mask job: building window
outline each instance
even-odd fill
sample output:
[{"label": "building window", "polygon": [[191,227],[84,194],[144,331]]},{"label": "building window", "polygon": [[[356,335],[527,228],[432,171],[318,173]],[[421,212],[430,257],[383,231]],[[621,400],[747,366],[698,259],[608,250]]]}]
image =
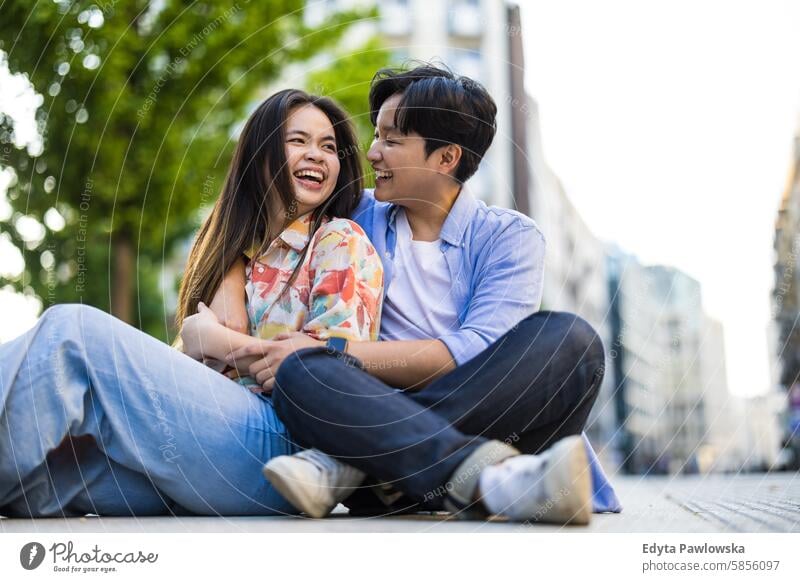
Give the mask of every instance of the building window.
[{"label": "building window", "polygon": [[482,21],[481,9],[479,0],[450,0],[448,8],[448,25],[450,35],[457,37],[476,38],[481,36],[483,24]]}]

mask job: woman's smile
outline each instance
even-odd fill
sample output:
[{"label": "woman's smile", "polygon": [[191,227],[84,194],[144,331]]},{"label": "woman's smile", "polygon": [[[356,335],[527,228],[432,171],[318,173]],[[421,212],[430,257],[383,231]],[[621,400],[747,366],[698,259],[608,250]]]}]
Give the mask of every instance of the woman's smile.
[{"label": "woman's smile", "polygon": [[322,169],[306,168],[305,168],[294,171],[293,176],[296,183],[301,187],[311,191],[318,192],[322,190],[327,180],[327,175]]}]

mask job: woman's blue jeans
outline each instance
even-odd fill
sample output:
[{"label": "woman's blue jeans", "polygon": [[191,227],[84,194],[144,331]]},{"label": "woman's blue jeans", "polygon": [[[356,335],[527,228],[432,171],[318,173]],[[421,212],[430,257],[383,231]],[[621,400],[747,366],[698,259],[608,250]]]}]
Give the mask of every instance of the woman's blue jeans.
[{"label": "woman's blue jeans", "polygon": [[257,396],[229,379],[100,310],[80,305],[57,305],[47,310],[35,327],[21,337],[0,346],[0,514],[8,516],[54,516],[93,513],[108,515],[153,515],[175,513],[213,515],[266,515],[296,512],[261,475],[262,464],[273,456],[297,452],[269,399]]}]

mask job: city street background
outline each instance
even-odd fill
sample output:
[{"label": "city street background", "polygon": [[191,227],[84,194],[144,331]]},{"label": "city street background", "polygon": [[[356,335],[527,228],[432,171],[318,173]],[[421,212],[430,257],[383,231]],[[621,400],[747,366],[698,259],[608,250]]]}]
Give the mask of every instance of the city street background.
[{"label": "city street background", "polygon": [[[180,15],[169,2],[153,3],[131,33],[123,3],[47,2],[30,23],[21,2],[1,7],[0,51],[0,343],[29,328],[44,308],[61,301],[92,303],[168,342],[172,337],[177,285],[193,233],[218,193],[231,146],[250,107],[276,89],[297,85],[339,99],[356,119],[363,147],[371,140],[366,97],[373,71],[413,59],[434,60],[483,82],[498,104],[498,134],[470,188],[487,203],[516,209],[534,218],[548,239],[543,309],[575,311],[597,328],[607,349],[606,376],[586,429],[626,508],[621,516],[599,516],[589,531],[797,531],[800,506],[800,327],[800,75],[796,74],[800,5],[793,2],[511,2],[503,0],[332,0],[288,3],[295,11],[264,3],[200,4]],[[295,527],[317,531],[394,527],[420,531],[439,528],[437,517],[398,526],[370,525],[344,520]],[[223,528],[282,528],[285,521],[226,520]],[[39,526],[2,521],[0,531],[33,531]],[[441,527],[473,531],[478,526],[448,522]],[[178,531],[183,525],[141,521]],[[56,527],[82,528],[92,519]],[[119,522],[103,519],[104,532]],[[45,32],[57,40],[45,47]]]}]

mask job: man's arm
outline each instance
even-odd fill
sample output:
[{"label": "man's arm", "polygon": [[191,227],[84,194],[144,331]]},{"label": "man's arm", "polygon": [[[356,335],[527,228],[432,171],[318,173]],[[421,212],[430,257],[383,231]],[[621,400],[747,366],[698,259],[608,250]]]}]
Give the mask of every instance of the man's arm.
[{"label": "man's arm", "polygon": [[450,352],[443,342],[436,340],[406,340],[408,341],[349,342],[347,352],[361,361],[366,371],[389,385],[414,391],[421,389],[426,385],[455,368],[456,364]]},{"label": "man's arm", "polygon": [[495,235],[485,248],[480,267],[473,278],[472,284],[474,291],[460,328],[439,338],[448,348],[457,365],[462,365],[476,356],[497,341],[523,319],[539,310],[543,292],[543,283],[546,242],[540,231],[532,222],[516,222]]},{"label": "man's arm", "polygon": [[[361,360],[367,372],[392,386],[413,391],[418,390],[455,367],[455,362],[445,344],[438,340],[410,340],[406,341],[358,341],[348,342],[347,353]],[[302,332],[286,332],[280,334],[273,340],[260,340],[253,337],[254,342],[230,353],[225,360],[228,364],[236,366],[240,370],[244,367],[241,363],[259,360],[248,370],[267,391],[272,389],[275,374],[283,361],[294,352],[307,348],[324,348],[327,342],[312,337]]]}]

